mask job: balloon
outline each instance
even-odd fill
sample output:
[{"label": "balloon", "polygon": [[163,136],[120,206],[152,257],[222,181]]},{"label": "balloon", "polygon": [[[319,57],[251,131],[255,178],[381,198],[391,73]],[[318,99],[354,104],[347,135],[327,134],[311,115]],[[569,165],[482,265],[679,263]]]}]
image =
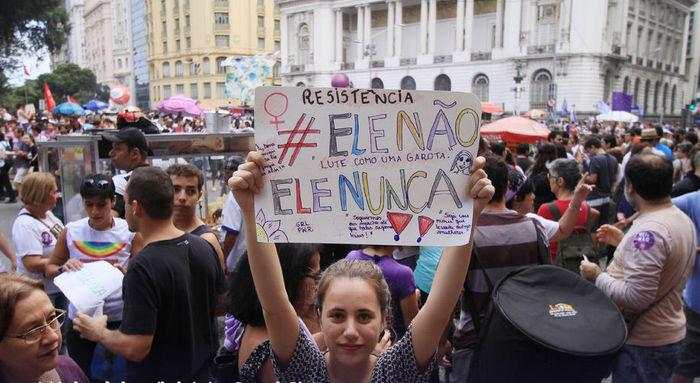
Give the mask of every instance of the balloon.
[{"label": "balloon", "polygon": [[334,87],[341,88],[345,88],[349,87],[350,83],[350,80],[348,76],[344,73],[337,73],[332,76],[331,82],[331,86]]},{"label": "balloon", "polygon": [[123,85],[116,85],[110,89],[110,98],[112,102],[119,105],[123,105],[129,102],[130,96],[128,89]]}]

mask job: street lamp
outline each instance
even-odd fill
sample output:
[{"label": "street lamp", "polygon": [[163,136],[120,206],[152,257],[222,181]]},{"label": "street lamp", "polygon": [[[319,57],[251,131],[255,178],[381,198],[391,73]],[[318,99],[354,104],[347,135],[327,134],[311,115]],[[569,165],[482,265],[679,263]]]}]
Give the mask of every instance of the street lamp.
[{"label": "street lamp", "polygon": [[519,85],[524,81],[524,77],[521,72],[522,68],[522,63],[517,61],[516,66],[516,75],[513,79],[516,85],[514,88],[510,89],[515,92],[514,115],[519,115],[519,97],[520,93],[525,89]]}]

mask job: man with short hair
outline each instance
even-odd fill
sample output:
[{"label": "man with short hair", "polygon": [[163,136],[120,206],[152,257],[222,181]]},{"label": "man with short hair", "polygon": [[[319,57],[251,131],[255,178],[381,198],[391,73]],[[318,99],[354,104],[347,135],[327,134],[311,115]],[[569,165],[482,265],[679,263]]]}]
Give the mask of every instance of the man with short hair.
[{"label": "man with short hair", "polygon": [[689,193],[693,192],[700,189],[700,150],[693,155],[693,157],[690,162],[691,172],[686,173],[686,177],[681,180],[674,185],[671,192],[671,197],[677,197]]},{"label": "man with short hair", "polygon": [[145,136],[140,129],[134,127],[130,127],[119,130],[115,135],[104,135],[104,138],[113,143],[109,154],[112,164],[117,169],[122,170],[126,173],[117,174],[112,178],[115,186],[116,202],[113,208],[114,214],[121,218],[125,218],[124,197],[124,192],[126,185],[133,170],[139,167],[147,166],[148,148]]},{"label": "man with short hair", "polygon": [[617,162],[614,157],[606,153],[602,146],[600,139],[596,137],[589,137],[584,144],[584,150],[589,154],[589,173],[585,181],[589,184],[596,186],[588,197],[587,204],[600,212],[599,220],[597,226],[611,222],[611,215],[610,206],[612,191],[615,183],[618,166]]},{"label": "man with short hair", "polygon": [[529,144],[525,143],[519,143],[516,148],[516,165],[520,167],[523,172],[527,172],[527,170],[535,163],[530,157],[530,149]]},{"label": "man with short hair", "polygon": [[686,282],[694,267],[697,246],[693,223],[683,212],[673,205],[670,196],[674,166],[668,158],[652,154],[640,154],[632,157],[625,172],[625,194],[640,214],[626,234],[611,225],[602,226],[598,234],[599,240],[616,247],[613,260],[604,273],[595,263],[581,261],[580,275],[592,282],[615,302],[631,320],[628,338],[617,360],[613,373],[613,382],[667,382],[677,364],[684,338],[686,322],[681,295]]},{"label": "man with short hair", "polygon": [[223,273],[214,251],[204,239],[177,229],[172,222],[174,190],[169,176],[160,168],[148,166],[134,170],[127,184],[125,195],[126,219],[130,230],[141,233],[146,246],[130,262],[123,284],[124,311],[120,330],[107,330],[106,315],[95,319],[79,312],[73,326],[84,338],[101,344],[108,350],[127,359],[127,382],[195,382],[207,382],[210,376],[209,365],[218,348],[218,340],[214,318],[217,295],[225,290]]},{"label": "man with short hair", "polygon": [[548,143],[557,144],[562,144],[563,142],[563,135],[561,131],[552,130],[548,135],[547,139]]},{"label": "man with short hair", "polygon": [[203,193],[202,189],[204,182],[204,175],[202,171],[190,164],[173,164],[166,169],[166,173],[169,175],[174,187],[174,203],[173,224],[179,229],[205,239],[215,250],[220,262],[222,268],[225,268],[223,254],[219,241],[214,233],[197,215],[197,208],[202,197]]}]

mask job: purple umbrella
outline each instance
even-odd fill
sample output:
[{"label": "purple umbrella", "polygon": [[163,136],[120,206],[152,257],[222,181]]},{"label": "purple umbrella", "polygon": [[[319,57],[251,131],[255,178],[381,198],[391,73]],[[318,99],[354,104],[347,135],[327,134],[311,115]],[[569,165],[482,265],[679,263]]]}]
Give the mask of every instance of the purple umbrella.
[{"label": "purple umbrella", "polygon": [[204,113],[200,108],[196,106],[196,101],[182,94],[178,94],[159,102],[156,106],[157,112],[165,114],[177,114],[181,113],[187,116],[200,116]]}]

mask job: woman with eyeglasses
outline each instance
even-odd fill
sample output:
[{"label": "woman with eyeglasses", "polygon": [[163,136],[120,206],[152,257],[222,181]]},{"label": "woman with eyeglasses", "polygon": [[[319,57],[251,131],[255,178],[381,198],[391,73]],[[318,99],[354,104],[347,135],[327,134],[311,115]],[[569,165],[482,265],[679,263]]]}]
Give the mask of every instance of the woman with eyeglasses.
[{"label": "woman with eyeglasses", "polygon": [[[276,381],[270,356],[269,341],[261,304],[254,286],[248,255],[244,254],[236,264],[229,278],[230,290],[229,314],[226,319],[226,334],[224,347],[231,352],[238,352],[237,365],[240,377],[227,376],[225,381],[258,382],[272,382]],[[301,322],[309,335],[308,327],[319,328],[314,303],[317,280],[320,275],[320,255],[316,246],[301,244],[278,244],[277,247],[286,291],[290,301],[294,307],[298,317],[305,320]]]},{"label": "woman with eyeglasses", "polygon": [[[116,200],[114,184],[111,178],[103,174],[94,174],[86,177],[81,184],[80,193],[87,217],[68,223],[64,231],[59,235],[56,246],[46,268],[46,277],[54,278],[62,273],[80,270],[83,263],[105,260],[124,271],[130,258],[136,254],[143,246],[143,238],[138,234],[130,231],[125,220],[112,216],[111,211]],[[92,361],[96,343],[81,338],[79,333],[70,326],[66,335],[66,341],[70,354],[87,375],[90,375]],[[112,329],[118,328],[121,323],[123,308],[122,291],[119,289],[105,299],[103,310],[108,319],[107,328]],[[71,303],[68,308],[68,316],[71,321],[76,317],[77,309]]]},{"label": "woman with eyeglasses", "polygon": [[65,318],[65,311],[55,308],[44,291],[42,283],[34,279],[19,274],[4,273],[0,275],[0,383],[72,382],[89,383],[87,377],[70,357],[59,354],[62,341],[60,328]]},{"label": "woman with eyeglasses", "polygon": [[[44,276],[51,255],[64,226],[60,219],[54,215],[51,211],[56,205],[58,195],[57,186],[54,176],[45,172],[38,172],[27,175],[23,180],[23,185],[27,186],[21,189],[20,196],[23,206],[13,224],[12,231],[12,241],[15,248],[18,272],[40,281],[44,284],[44,290],[51,300],[55,307],[65,309],[67,305],[66,299],[51,279]],[[64,325],[64,333],[66,329]]]}]

